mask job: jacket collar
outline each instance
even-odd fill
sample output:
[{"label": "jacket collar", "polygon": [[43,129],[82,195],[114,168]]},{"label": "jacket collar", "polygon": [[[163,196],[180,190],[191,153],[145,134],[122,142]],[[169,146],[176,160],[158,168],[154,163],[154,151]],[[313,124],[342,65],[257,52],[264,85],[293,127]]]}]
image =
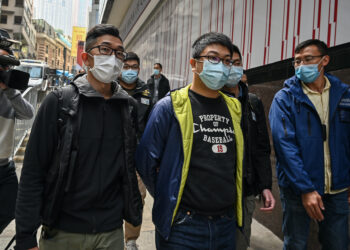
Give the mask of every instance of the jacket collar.
[{"label": "jacket collar", "polygon": [[[325,73],[325,75],[328,79],[330,82],[331,86],[330,90],[329,107],[329,117],[332,117],[342,96],[350,87],[347,85],[341,82],[338,78],[327,73]],[[301,102],[305,103],[315,109],[315,107],[307,96],[303,91],[302,89],[301,82],[296,76],[294,76],[285,81],[284,85],[287,90],[287,91],[291,92],[293,96],[299,100]]]},{"label": "jacket collar", "polygon": [[[83,95],[87,97],[98,97],[103,98],[103,96],[93,88],[87,79],[87,74],[76,79],[72,84],[76,86],[79,92],[79,94]],[[114,86],[113,96],[109,99],[128,99],[130,98],[127,93],[127,92],[122,89],[117,82],[112,82],[112,89]]]},{"label": "jacket collar", "polygon": [[[151,76],[151,77],[153,81],[149,84],[154,84],[155,76],[153,73]],[[164,77],[163,74],[160,74],[160,79],[159,77],[160,82]]]},{"label": "jacket collar", "polygon": [[[138,78],[136,84],[135,88],[130,90],[129,92],[130,92],[132,96],[136,94],[141,93],[145,90],[147,89],[147,85],[142,80]],[[120,86],[121,86],[119,82],[120,82],[119,80],[117,81]]]},{"label": "jacket collar", "polygon": [[[190,87],[191,87],[192,83],[185,87],[171,92],[173,93],[171,94],[174,107],[181,107],[187,102],[189,102],[189,95],[188,95]],[[237,121],[240,122],[241,116],[241,107],[239,102],[238,101],[236,102],[234,98],[228,96],[224,93],[220,91],[219,92],[219,93],[224,99],[226,103],[229,107],[235,114],[235,116],[231,117],[234,119],[238,117],[239,117]]]}]

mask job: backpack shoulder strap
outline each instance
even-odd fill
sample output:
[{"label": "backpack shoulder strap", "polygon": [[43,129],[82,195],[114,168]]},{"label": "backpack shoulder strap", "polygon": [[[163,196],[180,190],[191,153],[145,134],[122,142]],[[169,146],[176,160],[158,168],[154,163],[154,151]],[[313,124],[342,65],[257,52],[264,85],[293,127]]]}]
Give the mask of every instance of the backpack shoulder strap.
[{"label": "backpack shoulder strap", "polygon": [[251,117],[254,121],[258,121],[257,120],[259,116],[260,111],[258,106],[260,105],[261,101],[258,96],[252,93],[248,93],[248,99],[249,107],[251,112],[250,112]]},{"label": "backpack shoulder strap", "polygon": [[79,94],[76,86],[74,85],[68,85],[70,86],[61,87],[54,90],[53,93],[57,96],[58,100],[57,113],[57,120],[59,136],[59,141],[64,134],[64,133],[68,117],[72,117],[76,114],[78,107],[78,99]]},{"label": "backpack shoulder strap", "polygon": [[249,100],[249,104],[251,108],[253,111],[257,111],[257,108],[259,104],[260,100],[257,96],[258,95],[256,95],[252,93],[248,93]]},{"label": "backpack shoulder strap", "polygon": [[75,98],[78,94],[77,88],[73,85],[69,85],[69,86],[59,88],[55,90],[56,94],[58,98],[58,106],[59,114],[63,114],[72,115],[72,112],[76,111],[76,107],[74,107],[74,100]]}]

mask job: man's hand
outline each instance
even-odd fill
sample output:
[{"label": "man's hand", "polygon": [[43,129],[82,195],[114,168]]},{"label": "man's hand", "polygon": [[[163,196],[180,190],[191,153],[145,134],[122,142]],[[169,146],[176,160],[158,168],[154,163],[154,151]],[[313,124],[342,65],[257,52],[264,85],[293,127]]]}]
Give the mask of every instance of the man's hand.
[{"label": "man's hand", "polygon": [[260,211],[267,212],[271,212],[274,208],[276,203],[272,193],[270,189],[264,189],[262,192],[264,207],[262,207],[261,206]]},{"label": "man's hand", "polygon": [[8,87],[4,84],[5,83],[0,82],[0,88],[4,90]]},{"label": "man's hand", "polygon": [[311,192],[302,194],[302,201],[303,205],[306,210],[306,211],[310,217],[310,218],[315,219],[319,221],[322,221],[324,218],[323,214],[321,210],[325,210],[323,203],[322,198],[318,193],[317,191],[315,191]]}]

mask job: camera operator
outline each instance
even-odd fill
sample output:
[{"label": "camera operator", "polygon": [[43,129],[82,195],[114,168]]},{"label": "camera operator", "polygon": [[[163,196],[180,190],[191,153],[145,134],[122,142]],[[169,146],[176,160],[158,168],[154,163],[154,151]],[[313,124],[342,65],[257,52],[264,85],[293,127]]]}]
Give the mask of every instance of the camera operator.
[{"label": "camera operator", "polygon": [[[0,205],[1,203],[0,212],[0,235],[14,217],[18,183],[17,177],[16,175],[14,162],[10,159],[13,151],[14,145],[15,119],[31,119],[34,114],[34,107],[22,97],[20,91],[9,87],[0,78]],[[8,47],[2,47],[0,50],[0,56],[3,55],[7,56],[13,54],[12,50]],[[2,64],[0,59],[0,71],[8,70],[11,66]]]}]

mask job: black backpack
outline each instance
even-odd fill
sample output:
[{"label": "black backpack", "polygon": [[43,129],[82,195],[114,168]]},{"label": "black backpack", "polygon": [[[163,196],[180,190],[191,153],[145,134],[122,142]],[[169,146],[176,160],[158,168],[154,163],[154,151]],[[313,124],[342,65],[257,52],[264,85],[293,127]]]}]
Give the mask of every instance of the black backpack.
[{"label": "black backpack", "polygon": [[53,92],[58,98],[58,133],[59,135],[56,153],[48,170],[44,191],[44,206],[42,212],[43,225],[50,227],[54,223],[58,216],[64,195],[70,188],[76,159],[78,150],[78,137],[75,131],[79,131],[81,120],[82,112],[77,112],[79,108],[79,95],[77,87],[72,84],[71,85],[54,90]]}]

